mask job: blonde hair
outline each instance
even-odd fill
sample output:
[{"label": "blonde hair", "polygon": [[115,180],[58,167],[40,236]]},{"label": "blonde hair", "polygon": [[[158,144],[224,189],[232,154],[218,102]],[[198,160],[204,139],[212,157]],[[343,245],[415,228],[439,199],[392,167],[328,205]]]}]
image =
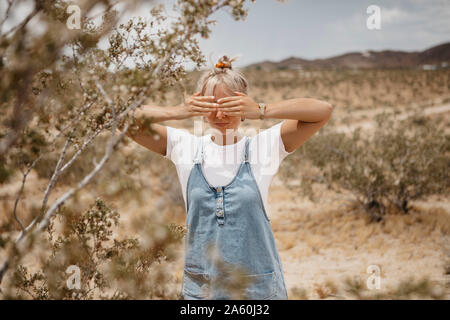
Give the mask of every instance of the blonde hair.
[{"label": "blonde hair", "polygon": [[248,82],[242,72],[232,67],[232,62],[238,59],[240,56],[236,56],[230,59],[224,54],[218,61],[210,70],[203,73],[199,80],[197,84],[197,88],[196,92],[200,91],[202,96],[213,96],[215,87],[219,84],[224,84],[227,88],[233,92],[236,91],[241,92],[247,95],[248,86]]}]

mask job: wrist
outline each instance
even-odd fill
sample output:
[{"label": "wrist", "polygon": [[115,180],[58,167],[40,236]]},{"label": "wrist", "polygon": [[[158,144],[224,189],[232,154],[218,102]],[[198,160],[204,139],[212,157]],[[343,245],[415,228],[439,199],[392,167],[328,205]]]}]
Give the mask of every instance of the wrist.
[{"label": "wrist", "polygon": [[267,104],[266,102],[266,106],[264,114],[264,119],[268,119],[273,118],[273,108],[272,104]]},{"label": "wrist", "polygon": [[265,117],[266,112],[265,112],[267,107],[266,103],[260,102],[259,104],[258,102],[259,115],[259,119],[264,121]]},{"label": "wrist", "polygon": [[181,104],[174,107],[171,107],[170,113],[170,117],[175,120],[180,120],[188,118],[191,116],[187,107],[182,104]]}]

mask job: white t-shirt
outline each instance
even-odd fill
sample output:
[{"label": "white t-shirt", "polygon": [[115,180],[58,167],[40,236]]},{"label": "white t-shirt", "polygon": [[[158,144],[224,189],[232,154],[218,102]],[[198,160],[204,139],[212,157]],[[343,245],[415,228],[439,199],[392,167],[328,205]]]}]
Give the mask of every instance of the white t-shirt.
[{"label": "white t-shirt", "polygon": [[[204,161],[203,166],[203,173],[206,179],[212,187],[224,186],[228,184],[236,175],[242,160],[245,144],[245,137],[240,139],[237,143],[222,146],[217,144],[211,140],[211,134],[201,136],[197,136],[185,130],[167,126],[167,153],[164,157],[171,160],[175,164],[182,190],[186,211],[186,191],[189,174],[193,167],[196,148],[203,142]],[[270,218],[267,204],[269,187],[273,177],[278,170],[280,164],[285,157],[294,152],[287,152],[282,141],[280,131],[283,121],[267,129],[262,130],[254,135],[245,135],[251,138],[249,145],[249,160],[252,170],[254,176],[262,197],[266,211]]]}]

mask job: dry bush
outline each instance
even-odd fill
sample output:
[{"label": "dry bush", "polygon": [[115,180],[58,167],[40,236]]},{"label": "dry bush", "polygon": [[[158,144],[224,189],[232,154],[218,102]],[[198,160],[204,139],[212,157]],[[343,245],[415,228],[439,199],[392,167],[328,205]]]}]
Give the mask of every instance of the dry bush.
[{"label": "dry bush", "polygon": [[315,292],[316,292],[320,299],[323,299],[328,297],[333,296],[337,293],[337,289],[335,285],[332,281],[328,281],[324,284],[320,284],[316,283],[314,287]]},{"label": "dry bush", "polygon": [[[171,292],[169,286],[172,282],[171,276],[166,272],[165,264],[177,258],[173,245],[179,245],[185,233],[185,228],[171,224],[165,224],[160,221],[155,221],[154,217],[136,220],[134,224],[136,228],[133,232],[134,238],[117,239],[113,234],[119,223],[119,213],[105,204],[99,197],[88,211],[81,213],[63,206],[53,219],[46,233],[45,246],[41,242],[40,248],[50,248],[38,254],[39,260],[33,260],[33,271],[19,262],[7,284],[3,289],[3,299],[92,299],[96,298],[109,299],[179,299],[178,293]],[[69,276],[66,271],[71,264],[81,269],[81,289],[69,289],[66,282]]]},{"label": "dry bush", "polygon": [[307,290],[305,288],[299,287],[295,287],[291,289],[288,295],[289,299],[294,300],[307,300],[308,298]]},{"label": "dry bush", "polygon": [[367,300],[394,300],[417,299],[433,299],[437,300],[448,299],[448,296],[443,286],[430,280],[426,277],[422,278],[418,278],[410,277],[401,281],[392,289],[383,291],[376,289],[367,289],[364,282],[359,277],[346,277],[340,285],[328,279],[324,284],[316,283],[314,287],[314,291],[309,293],[306,289],[297,287],[290,289],[289,298],[295,300],[315,299],[335,299],[344,300],[348,299]]},{"label": "dry bush", "polygon": [[372,135],[365,133],[360,130],[355,130],[351,136],[341,133],[334,132],[332,127],[326,128],[307,142],[297,156],[288,158],[283,171],[283,178],[288,180],[290,176],[295,176],[291,171],[297,167],[293,164],[300,158],[306,158],[319,169],[317,174],[309,175],[305,174],[302,178],[301,188],[307,193],[312,191],[312,183],[317,182],[325,183],[328,187],[338,192],[347,191],[353,194],[355,199],[370,216],[372,220],[380,221],[387,210],[397,210],[402,213],[408,213],[411,208],[411,201],[433,194],[448,194],[450,186],[449,165],[450,137],[436,122],[420,116],[416,116],[404,121],[395,122],[390,116],[383,115],[376,117],[377,125]]},{"label": "dry bush", "polygon": [[346,278],[344,281],[344,290],[351,298],[369,300],[379,299],[386,300],[424,299],[435,299],[439,300],[448,298],[444,288],[440,285],[435,283],[426,277],[420,278],[415,278],[411,276],[411,277],[402,280],[394,289],[383,292],[381,292],[375,289],[371,290],[366,289],[362,282],[352,278]]},{"label": "dry bush", "polygon": [[414,104],[424,105],[438,99],[443,103],[448,102],[450,97],[450,69],[433,70],[377,69],[350,70],[351,69],[335,70],[280,70],[271,71],[257,70],[253,69],[246,70],[254,94],[263,96],[266,91],[271,91],[270,99],[274,98],[278,99],[283,97],[292,98],[298,96],[319,98],[330,102],[336,107],[336,111],[341,110],[345,112],[359,110],[369,111],[381,107],[390,107],[397,109],[402,106],[410,106]]},{"label": "dry bush", "polygon": [[[66,0],[50,1],[33,0],[34,10],[28,15],[21,14],[17,1],[8,1],[4,18],[0,23],[0,83],[2,119],[0,126],[0,184],[21,184],[8,214],[15,219],[16,226],[8,225],[0,237],[5,244],[0,265],[0,283],[10,267],[24,253],[20,248],[31,251],[35,240],[48,226],[52,217],[62,205],[91,183],[119,147],[126,131],[135,129],[134,112],[149,100],[164,101],[168,91],[187,75],[182,62],[192,62],[199,68],[206,62],[199,49],[197,35],[207,39],[211,31],[210,25],[214,23],[209,17],[217,11],[228,9],[235,20],[244,20],[248,13],[244,6],[245,1],[209,1],[198,3],[187,1],[177,1],[178,6],[174,7],[180,14],[166,29],[162,24],[166,18],[164,4],[155,4],[146,17],[133,18],[119,25],[120,18],[138,1],[91,0],[80,2],[80,26],[74,29],[68,28],[66,23],[69,15],[66,9],[69,4]],[[17,209],[23,195],[29,173],[33,171],[38,173],[38,177],[47,182],[45,188],[34,191],[42,191],[42,200],[38,209],[20,213]],[[14,227],[20,227],[20,233],[16,239],[9,238],[8,232]],[[104,39],[109,41],[109,47],[103,50],[97,43]],[[66,192],[54,199],[57,185]],[[43,28],[38,32],[33,32],[30,21]],[[4,21],[13,24],[9,30],[2,29]],[[99,5],[101,11],[95,14],[98,20],[91,15]],[[25,223],[24,217],[33,217],[32,223]]]}]

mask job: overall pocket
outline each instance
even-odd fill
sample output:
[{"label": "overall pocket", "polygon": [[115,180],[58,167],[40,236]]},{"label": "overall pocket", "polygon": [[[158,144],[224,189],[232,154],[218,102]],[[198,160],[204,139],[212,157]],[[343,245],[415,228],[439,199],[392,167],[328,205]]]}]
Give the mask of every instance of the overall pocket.
[{"label": "overall pocket", "polygon": [[182,292],[187,294],[195,298],[204,299],[208,299],[209,281],[209,276],[205,273],[195,273],[184,269],[183,276],[183,280],[182,282],[183,288]]},{"label": "overall pocket", "polygon": [[275,296],[276,292],[276,275],[275,271],[269,273],[249,275],[245,277],[247,277],[249,281],[249,285],[245,290],[245,295],[247,299],[252,300],[264,300],[269,299],[274,296]]}]

